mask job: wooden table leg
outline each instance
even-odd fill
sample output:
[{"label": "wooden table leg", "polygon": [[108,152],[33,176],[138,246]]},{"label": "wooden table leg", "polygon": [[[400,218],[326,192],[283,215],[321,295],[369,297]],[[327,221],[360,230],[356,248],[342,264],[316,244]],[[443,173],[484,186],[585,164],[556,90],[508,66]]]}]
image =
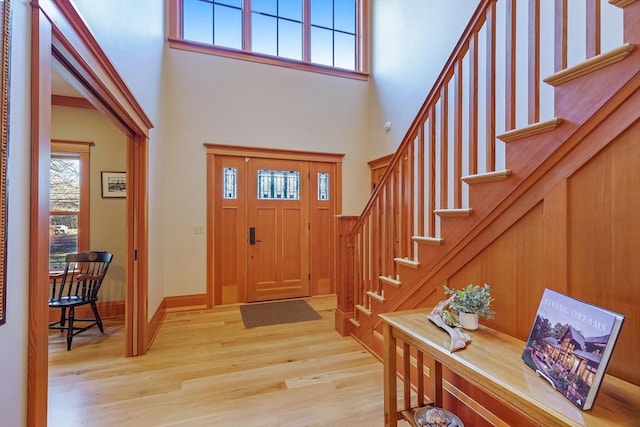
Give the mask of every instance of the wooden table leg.
[{"label": "wooden table leg", "polygon": [[383,351],[384,365],[384,424],[386,427],[390,426],[397,427],[397,388],[396,365],[396,339],[392,333],[392,327],[385,323],[383,325],[384,347]]},{"label": "wooden table leg", "polygon": [[442,374],[442,364],[439,362],[429,357],[428,359],[429,377],[429,390],[431,403],[438,407],[442,407],[443,401]]}]

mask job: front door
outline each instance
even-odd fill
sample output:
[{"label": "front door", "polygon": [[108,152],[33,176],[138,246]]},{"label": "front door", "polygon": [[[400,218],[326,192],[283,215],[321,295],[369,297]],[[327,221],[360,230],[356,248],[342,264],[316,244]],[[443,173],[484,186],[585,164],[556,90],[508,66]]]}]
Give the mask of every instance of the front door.
[{"label": "front door", "polygon": [[247,163],[247,245],[247,301],[259,301],[309,296],[310,271],[309,266],[309,211],[308,207],[309,179],[308,162],[289,160],[250,158]]}]

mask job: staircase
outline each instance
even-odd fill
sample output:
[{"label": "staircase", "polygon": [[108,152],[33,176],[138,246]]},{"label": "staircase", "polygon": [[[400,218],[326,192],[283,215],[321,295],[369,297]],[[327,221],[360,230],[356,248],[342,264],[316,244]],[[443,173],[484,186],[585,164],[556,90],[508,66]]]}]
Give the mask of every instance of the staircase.
[{"label": "staircase", "polygon": [[[570,2],[566,0],[549,1],[483,0],[476,11],[360,216],[340,218],[338,223],[337,278],[338,302],[336,329],[342,334],[354,337],[380,358],[382,353],[381,322],[376,314],[433,305],[444,298],[443,285],[458,288],[471,282],[492,284],[498,317],[487,325],[525,340],[543,289],[548,287],[587,299],[600,298],[603,305],[621,303],[627,296],[636,307],[640,302],[634,290],[617,292],[614,302],[595,280],[577,281],[576,260],[569,250],[577,244],[573,220],[581,218],[576,205],[576,177],[640,118],[640,0]],[[640,345],[630,335],[640,333],[640,311],[630,307],[625,327],[630,334],[621,338],[609,372],[640,385],[640,374],[630,369],[624,359],[640,352]],[[623,270],[636,278],[640,271],[633,263],[620,268],[613,260],[601,260],[608,272]],[[624,28],[620,39],[604,49],[603,35],[612,33],[614,28]],[[640,207],[637,181],[627,187],[632,190],[628,209]],[[601,194],[595,192],[582,202],[594,207]],[[631,169],[639,167],[636,154],[629,156]],[[629,231],[637,238],[638,227],[631,225]]]}]

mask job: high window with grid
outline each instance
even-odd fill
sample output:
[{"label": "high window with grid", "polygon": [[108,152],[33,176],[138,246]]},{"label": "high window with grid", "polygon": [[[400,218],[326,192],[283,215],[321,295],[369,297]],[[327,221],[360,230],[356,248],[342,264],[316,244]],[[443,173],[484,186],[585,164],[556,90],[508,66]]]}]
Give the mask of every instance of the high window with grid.
[{"label": "high window with grid", "polygon": [[170,41],[172,47],[201,51],[209,49],[210,53],[310,70],[359,78],[365,78],[365,20],[366,0],[172,0],[172,21]]}]

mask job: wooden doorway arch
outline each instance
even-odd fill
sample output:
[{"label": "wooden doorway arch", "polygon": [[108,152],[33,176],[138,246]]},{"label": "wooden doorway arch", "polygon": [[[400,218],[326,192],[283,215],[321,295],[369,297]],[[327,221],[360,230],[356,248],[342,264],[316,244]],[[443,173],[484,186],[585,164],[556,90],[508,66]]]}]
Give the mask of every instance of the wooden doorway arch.
[{"label": "wooden doorway arch", "polygon": [[32,117],[32,157],[30,251],[28,369],[27,424],[31,426],[47,425],[48,355],[48,331],[47,288],[40,285],[48,281],[48,238],[49,218],[49,170],[51,127],[51,68],[55,61],[68,80],[73,81],[78,91],[127,135],[127,170],[128,174],[127,219],[127,287],[125,301],[126,325],[125,356],[144,355],[148,346],[147,270],[147,147],[149,131],[152,124],[86,26],[78,12],[69,0],[32,0],[32,7],[31,97]]}]

